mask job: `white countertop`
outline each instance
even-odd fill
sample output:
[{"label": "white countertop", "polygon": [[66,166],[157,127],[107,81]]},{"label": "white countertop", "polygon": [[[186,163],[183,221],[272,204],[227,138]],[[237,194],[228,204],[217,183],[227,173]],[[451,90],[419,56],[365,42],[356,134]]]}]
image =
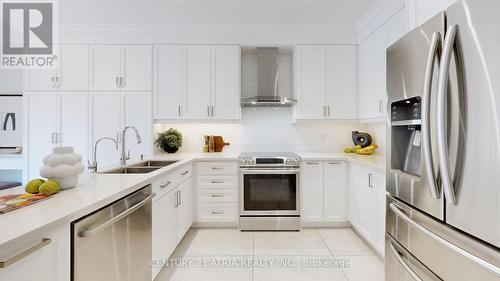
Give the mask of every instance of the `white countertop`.
[{"label": "white countertop", "polygon": [[[24,208],[0,215],[0,247],[34,231],[53,225],[68,223],[111,203],[145,186],[153,181],[163,173],[177,168],[193,161],[237,161],[239,154],[240,153],[182,153],[159,155],[147,159],[179,160],[179,162],[147,174],[130,174],[126,175],[112,174],[100,174],[86,173],[80,176],[79,184],[74,188],[63,191],[46,200]],[[340,153],[305,153],[298,153],[304,160],[325,160],[332,159],[344,160],[366,165],[381,169],[385,169],[385,158],[381,156],[357,156]],[[11,189],[0,191],[0,195],[15,194],[21,194],[25,192],[23,186]]]},{"label": "white countertop", "polygon": [[380,154],[368,155],[360,155],[353,153],[348,154],[346,153],[339,153],[317,152],[298,152],[297,154],[304,160],[315,160],[319,161],[328,160],[342,160],[374,168],[385,171],[386,165],[386,160],[385,155]]}]

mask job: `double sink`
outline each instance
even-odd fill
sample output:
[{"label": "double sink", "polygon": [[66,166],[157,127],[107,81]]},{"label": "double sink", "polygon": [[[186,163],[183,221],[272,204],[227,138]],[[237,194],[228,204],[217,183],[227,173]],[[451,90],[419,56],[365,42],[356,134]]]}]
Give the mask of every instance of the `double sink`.
[{"label": "double sink", "polygon": [[150,161],[141,162],[131,165],[109,170],[102,172],[102,174],[146,174],[155,171],[159,169],[173,164],[179,161],[152,161],[154,160]]}]

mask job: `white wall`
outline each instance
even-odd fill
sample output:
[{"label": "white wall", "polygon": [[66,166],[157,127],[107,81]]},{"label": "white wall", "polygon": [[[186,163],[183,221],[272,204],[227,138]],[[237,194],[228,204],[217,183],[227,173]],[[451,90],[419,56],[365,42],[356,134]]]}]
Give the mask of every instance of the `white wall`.
[{"label": "white wall", "polygon": [[365,131],[367,124],[346,124],[321,122],[293,124],[293,108],[282,108],[277,110],[272,108],[244,108],[242,114],[242,123],[216,124],[211,123],[181,124],[155,124],[155,134],[173,127],[177,129],[184,135],[184,146],[179,150],[185,152],[202,151],[203,135],[222,135],[225,141],[232,144],[223,151],[295,151],[342,152],[345,146],[353,146],[351,135],[352,130]]}]

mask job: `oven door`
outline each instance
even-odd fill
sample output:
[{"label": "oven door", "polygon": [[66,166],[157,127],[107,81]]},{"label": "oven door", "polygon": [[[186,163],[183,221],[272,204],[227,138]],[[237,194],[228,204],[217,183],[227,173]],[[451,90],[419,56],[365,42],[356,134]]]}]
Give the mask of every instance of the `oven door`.
[{"label": "oven door", "polygon": [[300,215],[299,208],[299,169],[265,168],[245,168],[240,170],[241,177],[240,180],[240,196],[241,198],[240,211],[241,216],[276,216],[280,215],[287,216],[296,216]]}]

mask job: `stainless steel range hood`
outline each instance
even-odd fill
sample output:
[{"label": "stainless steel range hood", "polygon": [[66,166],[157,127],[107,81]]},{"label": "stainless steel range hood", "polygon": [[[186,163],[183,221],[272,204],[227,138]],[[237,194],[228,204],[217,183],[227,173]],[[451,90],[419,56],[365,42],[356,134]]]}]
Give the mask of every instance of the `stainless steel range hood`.
[{"label": "stainless steel range hood", "polygon": [[242,99],[241,105],[244,107],[288,107],[294,104],[297,101],[291,97],[284,96],[280,96],[278,84],[279,80],[279,73],[278,48],[274,47],[257,47],[257,96],[245,98]]}]

